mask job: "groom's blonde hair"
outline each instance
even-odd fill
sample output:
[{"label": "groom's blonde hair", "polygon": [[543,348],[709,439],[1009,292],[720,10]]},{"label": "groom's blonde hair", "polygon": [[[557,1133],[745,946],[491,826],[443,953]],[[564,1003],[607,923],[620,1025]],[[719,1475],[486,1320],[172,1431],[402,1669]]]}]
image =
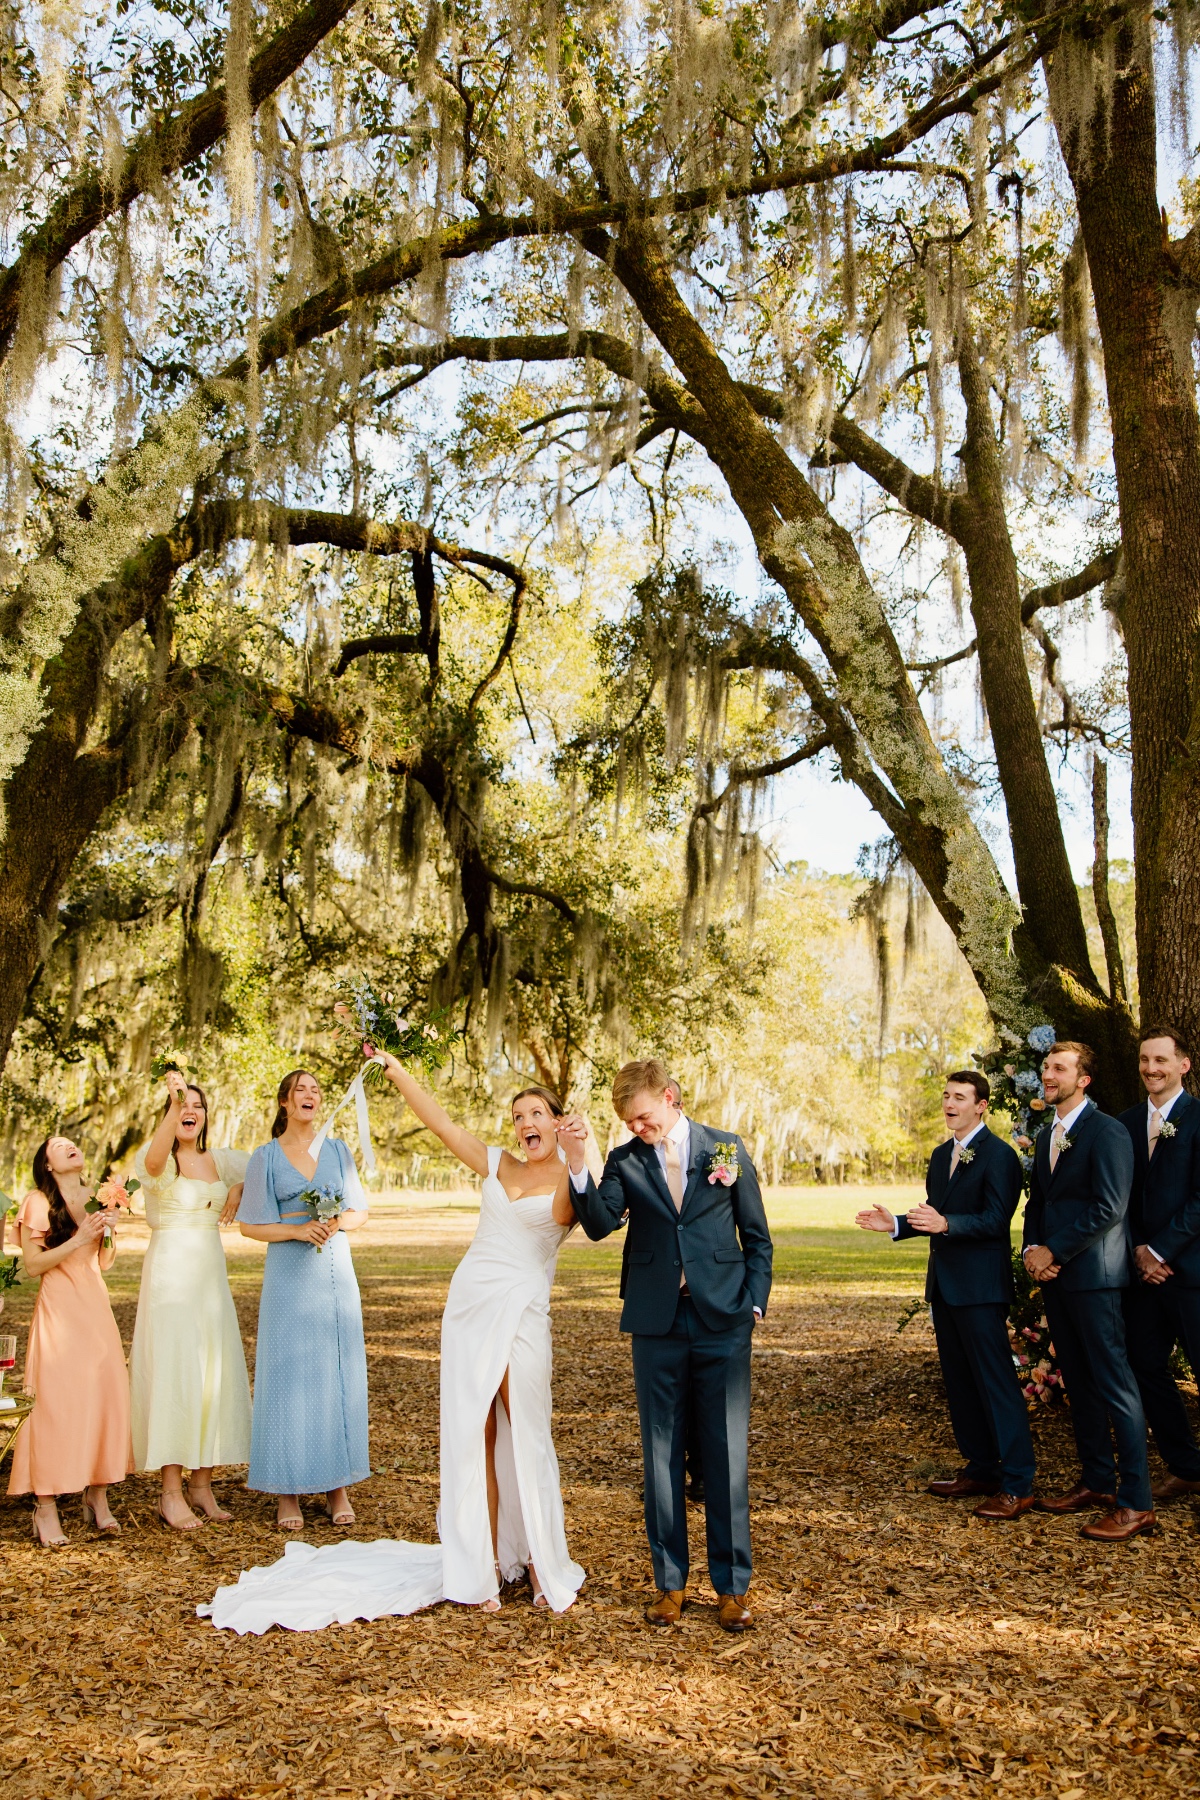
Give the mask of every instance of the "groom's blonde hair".
[{"label": "groom's blonde hair", "polygon": [[660,1098],[671,1084],[671,1078],[665,1063],[655,1057],[628,1062],[619,1069],[614,1079],[612,1093],[613,1106],[618,1117],[624,1120],[629,1103],[641,1092],[647,1092],[654,1098]]}]

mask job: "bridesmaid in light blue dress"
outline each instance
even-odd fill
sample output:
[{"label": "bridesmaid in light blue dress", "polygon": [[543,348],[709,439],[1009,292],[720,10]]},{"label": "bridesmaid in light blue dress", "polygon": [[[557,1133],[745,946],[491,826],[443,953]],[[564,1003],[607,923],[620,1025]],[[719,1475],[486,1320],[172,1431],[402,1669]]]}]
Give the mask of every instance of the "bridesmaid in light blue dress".
[{"label": "bridesmaid in light blue dress", "polygon": [[[359,1291],[346,1233],[367,1220],[366,1199],[349,1149],[340,1139],[326,1139],[315,1164],[310,1152],[321,1102],[320,1085],[308,1071],[296,1070],[281,1083],[271,1142],[257,1149],[249,1160],[237,1222],[244,1236],[268,1243],[259,1315],[248,1487],[279,1496],[277,1522],[282,1530],[303,1529],[300,1495],[325,1492],[328,1514],[336,1525],[352,1525],[355,1518],[345,1489],[370,1474],[365,1344]],[[298,1197],[313,1187],[328,1187],[342,1194],[343,1208],[338,1218],[314,1221]]]}]

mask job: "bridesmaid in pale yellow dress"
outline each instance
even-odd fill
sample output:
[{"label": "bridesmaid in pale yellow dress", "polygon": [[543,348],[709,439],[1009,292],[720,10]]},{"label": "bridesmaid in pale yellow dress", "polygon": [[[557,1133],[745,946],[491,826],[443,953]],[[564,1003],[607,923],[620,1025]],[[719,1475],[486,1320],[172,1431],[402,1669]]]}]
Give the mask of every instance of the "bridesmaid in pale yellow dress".
[{"label": "bridesmaid in pale yellow dress", "polygon": [[[247,1159],[242,1151],[207,1147],[208,1103],[203,1090],[173,1070],[167,1073],[168,1099],[156,1134],[135,1158],[135,1170],[143,1184],[151,1239],[144,1261],[130,1365],[133,1443],[137,1470],[161,1470],[160,1516],[174,1529],[191,1531],[201,1523],[193,1507],[212,1520],[229,1520],[212,1491],[212,1466],[246,1464],[250,1455],[251,1401],[242,1341],[229,1284],[219,1227],[235,1221]],[[190,1471],[188,1495],[183,1492],[183,1470]]]},{"label": "bridesmaid in pale yellow dress", "polygon": [[[15,1219],[26,1272],[40,1283],[29,1332],[24,1381],[37,1403],[14,1446],[9,1495],[36,1494],[32,1533],[44,1546],[58,1548],[68,1543],[58,1516],[57,1495],[83,1491],[83,1519],[108,1535],[120,1530],[108,1504],[107,1489],[132,1469],[128,1384],[122,1343],[103,1277],[116,1258],[115,1222],[111,1213],[85,1211],[92,1192],[83,1179],[83,1154],[71,1140],[55,1135],[40,1145],[33,1162],[35,1188],[25,1196]],[[108,1246],[102,1241],[106,1228],[112,1236]]]}]

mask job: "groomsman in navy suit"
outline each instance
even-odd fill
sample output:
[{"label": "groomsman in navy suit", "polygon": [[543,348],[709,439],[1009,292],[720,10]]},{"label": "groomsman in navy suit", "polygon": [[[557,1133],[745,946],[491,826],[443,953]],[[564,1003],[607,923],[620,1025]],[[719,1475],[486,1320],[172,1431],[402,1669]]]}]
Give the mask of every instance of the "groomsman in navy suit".
[{"label": "groomsman in navy suit", "polygon": [[985,1519],[1011,1520],[1034,1507],[1032,1492],[1035,1462],[1025,1402],[1017,1380],[1007,1330],[1007,1316],[1013,1295],[1010,1226],[1023,1188],[1021,1166],[1015,1151],[984,1124],[991,1084],[978,1071],[957,1071],[947,1076],[942,1097],[943,1114],[951,1136],[932,1153],[926,1179],[927,1201],[899,1219],[880,1203],[856,1215],[860,1228],[889,1232],[896,1239],[926,1234],[931,1244],[925,1295],[930,1304],[952,1427],[965,1466],[951,1479],[930,1482],[928,1491],[948,1499],[986,1496],[973,1511]]},{"label": "groomsman in navy suit", "polygon": [[1170,1025],[1150,1024],[1142,1032],[1138,1063],[1147,1101],[1120,1115],[1134,1146],[1134,1181],[1129,1213],[1136,1277],[1124,1296],[1128,1352],[1148,1422],[1170,1476],[1152,1492],[1156,1504],[1200,1491],[1200,1451],[1169,1363],[1175,1344],[1180,1342],[1193,1369],[1200,1372],[1200,1106],[1181,1086],[1191,1066],[1184,1038]]},{"label": "groomsman in navy suit", "polygon": [[1094,1054],[1086,1044],[1060,1040],[1045,1055],[1042,1078],[1045,1097],[1055,1108],[1054,1128],[1038,1133],[1024,1226],[1024,1260],[1031,1277],[1042,1287],[1047,1321],[1064,1377],[1082,1477],[1067,1494],[1039,1502],[1043,1510],[1060,1513],[1102,1510],[1105,1516],[1081,1528],[1083,1536],[1104,1542],[1123,1542],[1154,1526],[1143,1406],[1127,1354],[1122,1295],[1132,1279],[1127,1216],[1134,1171],[1134,1149],[1121,1122],[1101,1114],[1087,1096],[1094,1069]]}]

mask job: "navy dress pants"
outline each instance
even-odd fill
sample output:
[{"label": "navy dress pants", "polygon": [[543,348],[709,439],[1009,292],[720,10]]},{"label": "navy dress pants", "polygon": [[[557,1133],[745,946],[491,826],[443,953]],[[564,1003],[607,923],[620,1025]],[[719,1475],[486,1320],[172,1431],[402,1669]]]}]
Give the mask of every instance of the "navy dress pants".
[{"label": "navy dress pants", "polygon": [[1024,1497],[1032,1493],[1035,1462],[1026,1406],[1015,1372],[1006,1324],[1008,1307],[1003,1303],[951,1307],[936,1293],[930,1304],[953,1433],[969,1475],[983,1482],[998,1480],[1004,1492]]},{"label": "navy dress pants", "polygon": [[1159,1453],[1172,1474],[1187,1481],[1200,1481],[1200,1451],[1177,1383],[1169,1364],[1176,1343],[1180,1343],[1194,1372],[1200,1374],[1200,1289],[1178,1286],[1178,1276],[1156,1285],[1139,1281],[1124,1292],[1127,1349],[1147,1419]]},{"label": "navy dress pants", "polygon": [[1084,1484],[1095,1492],[1115,1494],[1119,1505],[1141,1511],[1152,1509],[1144,1411],[1126,1350],[1122,1291],[1118,1289],[1063,1291],[1054,1280],[1043,1287],[1047,1323],[1064,1377]]},{"label": "navy dress pants", "polygon": [[685,1589],[689,1572],[688,1526],[685,1498],[685,1453],[689,1407],[693,1407],[705,1484],[705,1517],[709,1575],[717,1595],[745,1594],[751,1581],[748,1475],[748,1439],[752,1319],[724,1331],[711,1331],[702,1321],[691,1298],[682,1294],[671,1330],[662,1336],[632,1335],[632,1355],[643,1451],[645,1520],[656,1585],[667,1592]]}]

